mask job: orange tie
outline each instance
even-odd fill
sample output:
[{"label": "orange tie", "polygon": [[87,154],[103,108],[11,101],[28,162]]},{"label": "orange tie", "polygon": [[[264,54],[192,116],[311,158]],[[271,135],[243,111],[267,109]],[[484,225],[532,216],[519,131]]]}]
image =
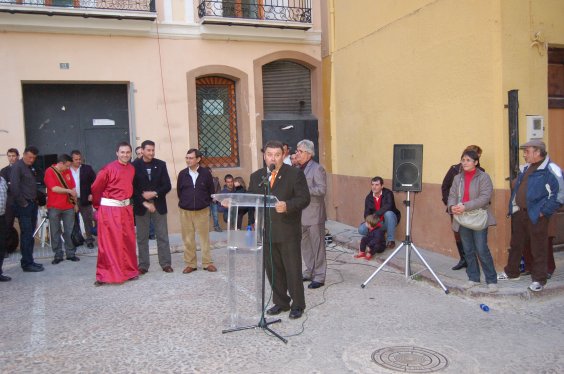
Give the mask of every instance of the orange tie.
[{"label": "orange tie", "polygon": [[272,187],[273,186],[277,173],[276,171],[272,171],[271,176],[270,185],[272,189]]}]

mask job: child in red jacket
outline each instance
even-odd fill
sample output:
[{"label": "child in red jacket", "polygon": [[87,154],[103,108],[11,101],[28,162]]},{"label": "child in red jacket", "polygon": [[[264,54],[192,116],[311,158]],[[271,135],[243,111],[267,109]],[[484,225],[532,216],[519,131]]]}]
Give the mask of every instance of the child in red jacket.
[{"label": "child in red jacket", "polygon": [[373,215],[366,216],[366,225],[369,231],[367,235],[362,237],[360,244],[360,248],[358,254],[353,257],[358,258],[364,258],[369,261],[375,253],[382,253],[386,248],[386,243],[385,239],[384,230],[381,226],[381,223],[379,219]]}]

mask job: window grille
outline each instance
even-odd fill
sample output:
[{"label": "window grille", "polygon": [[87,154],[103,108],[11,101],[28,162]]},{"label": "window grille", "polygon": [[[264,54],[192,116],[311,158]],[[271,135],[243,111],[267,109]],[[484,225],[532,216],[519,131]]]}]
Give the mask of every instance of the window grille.
[{"label": "window grille", "polygon": [[222,167],[239,167],[239,157],[235,87],[235,81],[220,77],[204,77],[196,80],[197,119],[198,123],[198,148],[203,154],[202,164],[213,168]]}]

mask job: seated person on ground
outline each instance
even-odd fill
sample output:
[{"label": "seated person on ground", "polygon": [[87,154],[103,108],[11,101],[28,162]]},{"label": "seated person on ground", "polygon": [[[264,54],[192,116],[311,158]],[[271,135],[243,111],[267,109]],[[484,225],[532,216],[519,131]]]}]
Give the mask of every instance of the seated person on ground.
[{"label": "seated person on ground", "polygon": [[360,248],[358,254],[353,257],[358,258],[364,258],[369,261],[375,253],[382,253],[386,248],[386,243],[384,237],[384,231],[381,225],[380,220],[373,215],[366,216],[365,224],[368,229],[368,233],[362,238],[360,244]]},{"label": "seated person on ground", "polygon": [[[394,193],[390,190],[383,187],[384,183],[383,178],[377,176],[371,179],[371,192],[366,196],[365,203],[364,217],[366,222],[366,217],[373,215],[379,220],[383,228],[386,232],[386,236],[387,248],[395,248],[395,229],[400,220],[401,215],[395,204]],[[364,221],[358,228],[359,235],[367,235],[368,229]]]}]

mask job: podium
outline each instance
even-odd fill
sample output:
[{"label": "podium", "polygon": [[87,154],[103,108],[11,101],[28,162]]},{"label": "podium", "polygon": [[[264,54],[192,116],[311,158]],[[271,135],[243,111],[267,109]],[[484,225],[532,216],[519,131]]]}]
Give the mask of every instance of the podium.
[{"label": "podium", "polygon": [[[255,324],[262,317],[262,302],[263,256],[264,208],[265,196],[258,194],[232,193],[211,195],[213,199],[228,206],[227,237],[228,259],[228,314],[225,324],[227,329],[234,330]],[[237,227],[237,220],[239,213],[242,209],[254,209],[255,217],[255,229]],[[266,195],[266,208],[272,208],[279,201],[274,195]]]}]

